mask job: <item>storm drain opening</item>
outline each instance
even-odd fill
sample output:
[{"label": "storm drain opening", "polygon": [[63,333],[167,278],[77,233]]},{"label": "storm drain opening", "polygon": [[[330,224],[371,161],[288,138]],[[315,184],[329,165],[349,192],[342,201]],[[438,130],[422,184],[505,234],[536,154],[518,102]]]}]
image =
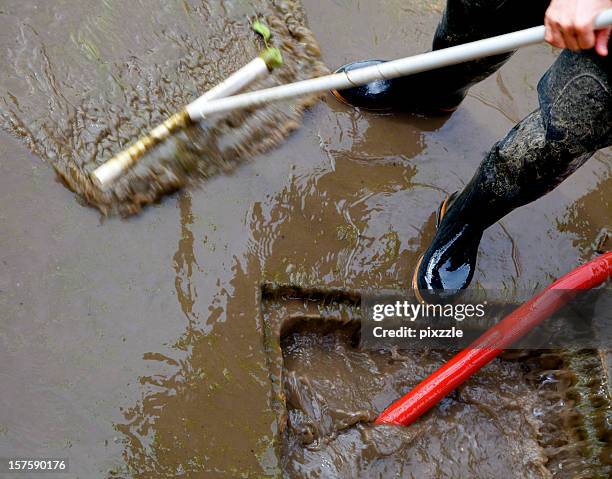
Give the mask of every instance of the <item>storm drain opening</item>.
[{"label": "storm drain opening", "polygon": [[261,290],[262,321],[279,428],[278,448],[284,475],[289,478],[318,477],[354,478],[359,477],[495,477],[502,470],[510,477],[544,478],[609,477],[612,472],[611,425],[612,411],[606,373],[600,352],[593,350],[573,350],[509,351],[491,363],[409,427],[373,425],[376,416],[452,356],[453,351],[431,350],[407,350],[367,351],[360,348],[360,293],[355,291],[265,284]]}]

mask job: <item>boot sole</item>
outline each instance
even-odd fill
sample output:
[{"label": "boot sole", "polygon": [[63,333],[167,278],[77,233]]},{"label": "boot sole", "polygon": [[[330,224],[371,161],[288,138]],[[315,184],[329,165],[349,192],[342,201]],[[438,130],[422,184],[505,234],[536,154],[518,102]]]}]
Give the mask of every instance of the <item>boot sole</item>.
[{"label": "boot sole", "polygon": [[419,303],[426,303],[420,292],[417,281],[418,272],[420,268],[424,255],[425,254],[421,254],[417,261],[417,263],[413,272],[412,281],[412,288],[415,296]]}]

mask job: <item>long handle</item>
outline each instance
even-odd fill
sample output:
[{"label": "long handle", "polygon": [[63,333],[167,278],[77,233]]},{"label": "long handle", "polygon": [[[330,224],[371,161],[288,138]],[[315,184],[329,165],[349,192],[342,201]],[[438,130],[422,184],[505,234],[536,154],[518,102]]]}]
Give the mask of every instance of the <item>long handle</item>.
[{"label": "long handle", "polygon": [[222,82],[211,89],[141,138],[94,170],[91,174],[91,178],[101,189],[105,189],[139,160],[145,153],[168,137],[175,131],[201,118],[197,112],[209,101],[234,94],[253,82],[269,73],[274,68],[280,65],[280,59],[278,50],[269,47],[259,56],[237,71]]},{"label": "long handle", "polygon": [[[460,63],[485,57],[513,51],[521,47],[544,42],[545,26],[539,26],[515,32],[431,52],[358,69],[279,86],[216,100],[203,105],[194,113],[202,117],[234,110],[264,105],[272,102],[310,94],[320,93],[332,89],[345,89],[363,85],[378,80],[391,79]],[[612,9],[604,11],[596,18],[595,26],[599,29],[612,25]]]}]

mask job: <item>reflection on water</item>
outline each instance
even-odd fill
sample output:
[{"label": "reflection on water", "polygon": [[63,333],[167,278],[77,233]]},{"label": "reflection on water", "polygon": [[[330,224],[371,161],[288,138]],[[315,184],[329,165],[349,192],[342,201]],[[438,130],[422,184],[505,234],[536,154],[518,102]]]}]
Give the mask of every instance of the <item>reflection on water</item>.
[{"label": "reflection on water", "polygon": [[187,332],[192,332],[197,323],[197,315],[193,309],[197,296],[196,285],[192,282],[193,271],[194,267],[201,271],[196,259],[194,248],[194,235],[191,229],[193,223],[192,198],[188,192],[183,192],[178,199],[178,203],[180,210],[180,214],[181,234],[177,250],[174,256],[174,266],[176,274],[175,287],[178,301],[181,309],[188,321],[187,328]]},{"label": "reflection on water", "polygon": [[[125,467],[116,473],[126,472],[137,477],[173,477],[184,474],[188,477],[213,474],[235,477],[263,473],[275,476],[277,469],[274,439],[275,418],[269,410],[269,387],[265,359],[261,350],[253,348],[252,338],[259,334],[256,322],[244,324],[245,311],[257,311],[257,296],[252,294],[255,285],[249,278],[251,271],[241,271],[237,263],[232,295],[241,299],[230,301],[229,291],[219,291],[209,308],[210,314],[206,321],[216,324],[213,332],[205,332],[193,307],[195,303],[188,294],[179,299],[182,308],[187,304],[188,325],[184,334],[170,346],[171,356],[150,352],[144,356],[154,374],[139,377],[142,390],[142,401],[124,411],[125,421],[114,426],[124,437],[124,451]],[[178,273],[190,283],[190,277],[184,269]],[[248,449],[251,454],[243,454]]]},{"label": "reflection on water", "polygon": [[612,207],[610,198],[612,190],[612,179],[610,165],[603,163],[608,167],[603,171],[601,179],[597,183],[595,188],[582,196],[570,206],[566,215],[557,227],[560,232],[568,232],[573,234],[573,243],[579,250],[583,260],[587,261],[595,255],[605,251],[609,251],[612,247],[610,236],[612,232],[612,222],[611,215]]}]

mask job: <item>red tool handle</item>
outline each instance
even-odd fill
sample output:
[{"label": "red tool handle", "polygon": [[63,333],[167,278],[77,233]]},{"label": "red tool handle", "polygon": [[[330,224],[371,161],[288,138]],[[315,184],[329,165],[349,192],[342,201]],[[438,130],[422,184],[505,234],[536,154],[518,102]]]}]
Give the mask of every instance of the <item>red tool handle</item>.
[{"label": "red tool handle", "polygon": [[578,291],[595,287],[607,280],[612,274],[612,252],[607,252],[568,273],[522,305],[486,332],[464,350],[456,355],[441,367],[420,383],[412,390],[383,411],[376,420],[376,424],[409,425],[436,404],[458,386],[501,353],[505,349],[559,309],[576,295]]}]

